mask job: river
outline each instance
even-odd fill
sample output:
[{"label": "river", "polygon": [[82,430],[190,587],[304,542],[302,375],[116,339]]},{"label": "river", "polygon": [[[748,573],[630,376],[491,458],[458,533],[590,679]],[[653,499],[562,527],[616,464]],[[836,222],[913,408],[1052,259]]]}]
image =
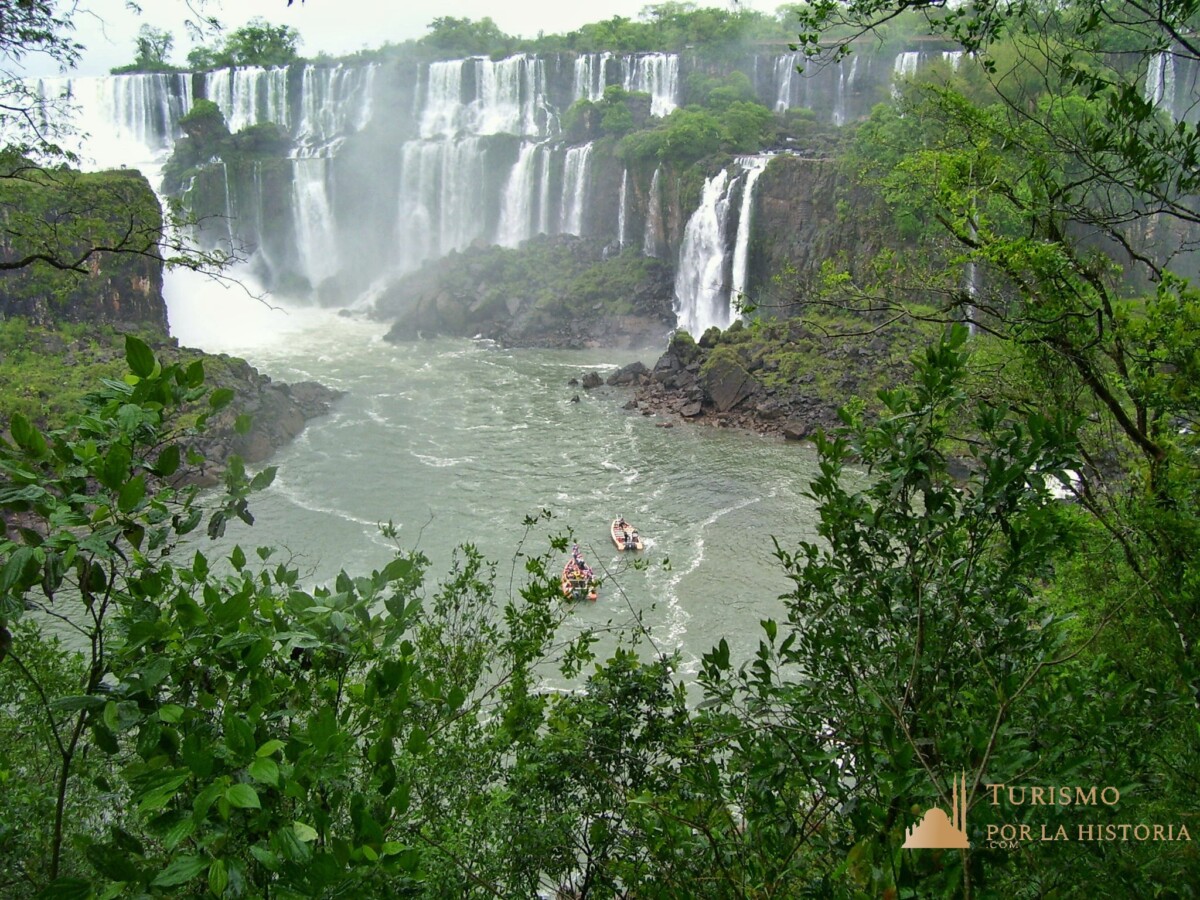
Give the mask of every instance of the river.
[{"label": "river", "polygon": [[[627,389],[602,387],[589,392],[568,383],[591,370],[605,375],[640,356],[632,351],[511,350],[459,338],[392,344],[382,340],[387,325],[318,308],[271,309],[242,292],[171,280],[167,292],[172,332],[183,344],[241,356],[278,381],[314,380],[346,392],[329,415],[310,421],[303,433],[270,461],[279,468],[275,483],[252,501],[255,526],[233,525],[229,537],[247,548],[268,545],[286,549],[310,583],[328,581],[342,568],[353,575],[384,565],[393,551],[378,524],[398,524],[401,545],[429,555],[433,581],[448,570],[454,547],[469,541],[498,565],[500,590],[505,590],[526,517],[547,508],[554,517],[536,527],[526,550],[549,550],[548,536],[572,531],[590,565],[607,577],[596,604],[578,604],[573,613],[579,627],[595,627],[639,613],[657,647],[682,651],[684,676],[695,673],[700,655],[725,636],[736,658],[744,659],[758,646],[760,619],[784,617],[779,598],[789,584],[773,554],[772,535],[786,548],[815,535],[813,503],[803,495],[816,467],[813,450],[758,435],[656,419],[625,408]],[[635,524],[646,542],[644,569],[631,568],[609,539],[608,523],[619,513]],[[651,366],[657,353],[649,351],[639,358]]]}]

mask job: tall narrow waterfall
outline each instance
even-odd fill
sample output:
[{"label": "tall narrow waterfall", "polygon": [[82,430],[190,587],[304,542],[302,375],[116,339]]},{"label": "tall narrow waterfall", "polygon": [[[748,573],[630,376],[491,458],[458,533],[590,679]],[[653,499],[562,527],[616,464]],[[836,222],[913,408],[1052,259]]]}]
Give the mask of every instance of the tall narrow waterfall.
[{"label": "tall narrow waterfall", "polygon": [[726,236],[729,202],[729,172],[723,170],[706,182],[700,205],[687,222],[681,247],[675,283],[675,308],[679,327],[697,337],[713,325],[723,329],[731,322],[726,270],[728,251]]},{"label": "tall narrow waterfall", "polygon": [[791,100],[793,79],[796,75],[796,68],[801,55],[797,54],[790,54],[779,57],[774,64],[773,79],[775,87],[775,98],[774,109],[777,113],[785,111],[791,107]]},{"label": "tall narrow waterfall", "polygon": [[651,180],[647,205],[647,214],[643,239],[643,254],[649,257],[659,257],[661,253],[663,226],[661,188],[660,181],[661,167],[656,167]]},{"label": "tall narrow waterfall", "polygon": [[334,218],[328,190],[328,159],[317,157],[293,160],[294,218],[296,225],[297,257],[310,284],[315,288],[323,281],[337,273],[339,265]]},{"label": "tall narrow waterfall", "polygon": [[749,248],[750,244],[753,207],[753,192],[755,184],[769,161],[769,157],[742,157],[736,161],[747,171],[738,218],[733,257],[731,277],[731,306],[746,292],[748,281]]},{"label": "tall narrow waterfall", "polygon": [[627,216],[626,208],[627,204],[628,184],[628,169],[623,168],[618,200],[618,247],[623,249],[627,242],[626,228]]},{"label": "tall narrow waterfall", "polygon": [[1165,51],[1154,55],[1149,61],[1144,86],[1144,99],[1154,106],[1167,109],[1175,119],[1174,105],[1175,89],[1175,57],[1171,52]]},{"label": "tall narrow waterfall", "polygon": [[515,247],[532,236],[534,225],[535,180],[537,176],[537,158],[544,145],[527,142],[521,146],[518,158],[509,175],[504,191],[500,219],[496,239],[497,244],[509,247]]},{"label": "tall narrow waterfall", "polygon": [[585,209],[589,170],[589,162],[593,144],[589,143],[579,147],[573,147],[567,151],[564,163],[562,215],[559,232],[577,235],[583,234],[583,217]]},{"label": "tall narrow waterfall", "polygon": [[[729,169],[723,170],[706,182],[700,205],[686,224],[680,252],[675,284],[675,307],[679,327],[697,338],[710,327],[727,328],[736,316],[734,301],[746,289],[752,219],[753,187],[768,163],[768,157],[744,157],[737,160],[738,172],[731,179]],[[734,235],[732,248],[729,239],[731,230]]]}]

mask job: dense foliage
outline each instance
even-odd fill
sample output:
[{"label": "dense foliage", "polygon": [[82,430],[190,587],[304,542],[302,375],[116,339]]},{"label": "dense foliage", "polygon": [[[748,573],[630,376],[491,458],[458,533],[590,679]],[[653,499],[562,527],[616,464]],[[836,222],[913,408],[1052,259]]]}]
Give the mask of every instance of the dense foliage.
[{"label": "dense foliage", "polygon": [[[923,13],[934,32],[977,54],[911,83],[857,130],[848,170],[880,198],[871,215],[911,241],[912,253],[814,283],[804,298],[814,328],[852,315],[869,324],[900,314],[947,326],[912,362],[912,382],[845,410],[843,432],[818,438],[817,538],[776,553],[792,584],[752,660],[733,660],[724,640],[706,654],[691,698],[671,659],[629,642],[596,662],[589,633],[566,638],[549,562],[568,539],[553,536],[546,556],[518,547],[509,579],[467,545],[441,584],[431,585],[420,554],[401,551],[382,569],[311,586],[270,547],[211,558],[200,538],[253,522],[249,499],[274,476],[231,461],[220,493],[206,501],[176,480],[206,422],[233,400],[229,389],[208,390],[204,363],[166,362],[135,336],[125,338],[124,373],[102,380],[69,425],[43,429],[13,408],[0,444],[0,697],[0,892],[8,896],[569,896],[606,897],[1195,896],[1198,839],[1075,839],[1081,826],[1189,825],[1200,769],[1200,446],[1200,295],[1179,264],[1196,237],[1197,127],[1158,108],[1145,92],[1146,62],[1164,51],[1196,64],[1194,4],[1007,3],[852,2],[803,5],[800,45],[817,52],[831,34],[837,51],[864,26],[906,29]],[[646,133],[631,130],[641,99],[615,92],[575,116],[647,157],[672,157],[675,139],[718,153],[758,126],[740,84],[695,82],[688,106]],[[970,849],[902,850],[905,833],[930,806],[949,809],[956,775],[970,824]],[[709,342],[731,357],[749,345],[779,373],[803,335],[789,323],[762,322]],[[1110,788],[1120,802],[1016,804],[989,784]],[[741,19],[733,12],[679,20],[668,3],[649,20],[679,36]],[[186,125],[200,150],[234,139],[200,103]],[[1004,848],[982,836],[1004,824],[1071,837]],[[543,693],[539,676],[552,667],[581,690]],[[602,270],[618,292],[635,265],[623,257]],[[439,20],[442,34],[478,38],[458,20]],[[11,323],[0,334],[6,354],[24,340]],[[604,41],[634,34],[615,19]]]},{"label": "dense foliage", "polygon": [[236,66],[260,66],[265,67],[286,65],[298,59],[298,50],[301,39],[299,32],[288,25],[272,25],[260,17],[255,17],[246,25],[229,33],[217,48],[200,46],[190,51],[187,58],[189,67],[198,70]]}]

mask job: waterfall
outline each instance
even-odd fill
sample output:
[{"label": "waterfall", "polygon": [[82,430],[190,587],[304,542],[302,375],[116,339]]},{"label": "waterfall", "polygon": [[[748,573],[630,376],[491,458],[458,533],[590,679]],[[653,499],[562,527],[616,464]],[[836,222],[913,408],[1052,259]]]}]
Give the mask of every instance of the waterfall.
[{"label": "waterfall", "polygon": [[583,99],[594,101],[601,99],[607,84],[607,70],[608,62],[612,57],[611,52],[581,54],[574,60],[572,102]]},{"label": "waterfall", "polygon": [[406,271],[429,259],[444,255],[452,250],[464,250],[472,241],[486,234],[486,199],[479,187],[485,183],[485,157],[479,138],[470,137],[452,141],[410,141],[401,146],[400,196],[398,206],[397,234],[399,270]]},{"label": "waterfall", "polygon": [[859,62],[861,57],[855,54],[849,58],[849,65],[847,69],[847,61],[843,60],[838,63],[836,93],[832,118],[835,125],[840,126],[844,125],[847,119],[846,106],[846,95],[854,86]]},{"label": "waterfall", "polygon": [[628,169],[623,168],[618,200],[618,248],[623,249],[627,243],[626,228],[626,217]]},{"label": "waterfall", "polygon": [[370,122],[373,110],[373,89],[376,66],[347,66],[321,67],[305,65],[302,73],[299,103],[299,120],[293,135],[297,148],[297,155],[332,155],[347,134],[362,129]]},{"label": "waterfall", "polygon": [[679,82],[679,58],[677,54],[657,53],[646,53],[622,59],[624,88],[629,91],[643,92],[651,94],[651,115],[661,117],[667,115],[678,106]]},{"label": "waterfall", "polygon": [[964,53],[962,50],[948,50],[942,52],[942,58],[950,67],[954,71],[959,70]]},{"label": "waterfall", "polygon": [[1144,99],[1153,106],[1167,109],[1175,119],[1174,105],[1175,89],[1175,55],[1168,51],[1163,51],[1152,56],[1149,61],[1144,86]]},{"label": "waterfall", "polygon": [[[735,301],[745,291],[748,275],[749,249],[751,234],[754,185],[766,167],[770,157],[740,157],[735,161],[740,173],[731,179],[729,170],[723,170],[706,182],[700,205],[686,224],[680,252],[675,283],[675,307],[679,327],[698,338],[710,327],[727,328],[736,316]],[[735,234],[731,253],[729,233]]]},{"label": "waterfall", "polygon": [[567,150],[564,162],[562,211],[559,232],[563,233],[583,235],[583,219],[586,203],[586,193],[592,144],[588,143],[580,147],[573,147]]},{"label": "waterfall", "polygon": [[769,157],[742,157],[737,160],[738,164],[747,170],[746,180],[743,190],[735,240],[731,276],[731,286],[730,303],[731,307],[745,294],[748,280],[749,249],[751,232],[754,186],[769,162]]},{"label": "waterfall", "polygon": [[293,212],[297,245],[296,254],[305,275],[314,289],[327,278],[337,274],[339,267],[334,218],[328,192],[328,159],[317,157],[293,160]]},{"label": "waterfall", "polygon": [[515,247],[530,237],[533,226],[533,206],[536,159],[543,146],[539,144],[530,142],[522,145],[517,159],[510,173],[503,193],[500,220],[495,241],[502,246]]},{"label": "waterfall", "polygon": [[551,202],[551,183],[553,154],[548,151],[542,154],[542,163],[540,180],[537,233],[544,234],[551,234],[550,218]]},{"label": "waterfall", "polygon": [[784,112],[791,107],[792,84],[798,62],[799,54],[789,54],[778,58],[774,65],[773,82],[775,86],[775,97],[774,110],[778,113]]},{"label": "waterfall", "polygon": [[915,75],[919,67],[921,53],[918,51],[906,51],[898,54],[895,59],[893,67],[894,76],[898,79],[910,78]]},{"label": "waterfall", "polygon": [[725,271],[728,257],[726,234],[730,193],[728,171],[723,170],[706,182],[700,205],[686,224],[680,252],[675,283],[675,307],[679,328],[698,338],[711,326],[727,328],[731,320]]},{"label": "waterfall", "polygon": [[266,122],[273,122],[290,131],[292,123],[287,100],[287,67],[244,67],[215,70],[204,74],[204,96],[218,105],[224,115],[230,131],[235,133],[249,126]]},{"label": "waterfall", "polygon": [[180,133],[179,120],[192,106],[191,77],[183,74],[132,74],[116,76],[84,77],[48,77],[33,80],[32,88],[38,95],[51,101],[61,99],[75,110],[75,126],[83,140],[77,143],[70,140],[63,142],[102,168],[129,165],[141,165],[150,160],[158,160],[169,152]]},{"label": "waterfall", "polygon": [[648,257],[659,257],[661,244],[660,239],[663,231],[660,177],[661,167],[657,167],[652,176],[647,204],[647,214],[643,239],[643,254]]},{"label": "waterfall", "polygon": [[462,107],[462,74],[464,61],[460,60],[431,63],[428,67],[425,89],[425,100],[420,119],[420,136],[425,139],[441,137],[452,137],[458,129],[457,121]]},{"label": "waterfall", "polygon": [[[482,57],[431,63],[428,72],[425,103],[421,119],[420,132],[422,139],[447,138],[460,133],[483,135],[506,133],[530,137],[546,137],[557,131],[557,120],[546,97],[544,61],[535,56],[519,55],[497,61]],[[470,78],[463,79],[469,68]]]}]

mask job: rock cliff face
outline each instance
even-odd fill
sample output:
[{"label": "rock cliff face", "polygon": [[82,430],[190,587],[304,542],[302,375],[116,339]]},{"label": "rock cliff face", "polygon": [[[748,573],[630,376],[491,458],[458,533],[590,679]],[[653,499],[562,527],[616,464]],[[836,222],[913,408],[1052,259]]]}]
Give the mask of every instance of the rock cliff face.
[{"label": "rock cliff face", "polygon": [[[184,349],[168,336],[167,308],[162,295],[163,262],[156,249],[162,226],[161,208],[146,179],[136,172],[111,172],[86,175],[63,171],[50,177],[8,182],[0,187],[7,234],[0,241],[1,258],[12,263],[48,248],[59,263],[79,262],[78,267],[58,267],[39,261],[0,274],[0,320],[22,319],[21,329],[13,329],[8,340],[17,342],[4,374],[16,383],[0,383],[0,393],[27,403],[32,385],[22,378],[20,359],[37,360],[39,377],[57,365],[71,368],[74,383],[87,379],[79,371],[93,372],[92,378],[111,377],[120,370],[124,356],[122,332],[137,332],[162,359],[204,359],[209,388],[226,387],[234,390],[236,401],[212,421],[198,443],[216,468],[233,452],[252,462],[261,460],[297,435],[307,419],[324,414],[339,394],[314,383],[277,384],[242,360]],[[37,383],[42,406],[29,411],[36,417],[52,417],[69,413],[68,378],[60,383]],[[232,426],[240,413],[250,413],[253,423],[248,433],[239,435]],[[95,246],[120,247],[122,252],[85,252]],[[60,328],[66,324],[87,326],[86,330]]]},{"label": "rock cliff face", "polygon": [[374,316],[394,323],[386,338],[398,342],[441,334],[487,337],[509,346],[578,348],[589,346],[624,347],[661,347],[674,323],[672,308],[672,272],[662,262],[635,254],[607,255],[601,243],[567,235],[534,238],[518,250],[480,246],[452,254],[394,282],[376,301]]},{"label": "rock cliff face", "polygon": [[[0,256],[8,263],[43,254],[54,261],[32,261],[29,265],[0,273],[0,317],[20,316],[40,326],[64,322],[137,327],[165,337],[167,330],[166,308],[162,300],[162,262],[156,245],[163,225],[158,202],[146,179],[134,170],[88,174],[64,171],[48,176],[34,174],[25,179],[9,179],[0,189],[5,229],[0,242]],[[88,252],[97,247],[120,247],[123,252]]]}]

